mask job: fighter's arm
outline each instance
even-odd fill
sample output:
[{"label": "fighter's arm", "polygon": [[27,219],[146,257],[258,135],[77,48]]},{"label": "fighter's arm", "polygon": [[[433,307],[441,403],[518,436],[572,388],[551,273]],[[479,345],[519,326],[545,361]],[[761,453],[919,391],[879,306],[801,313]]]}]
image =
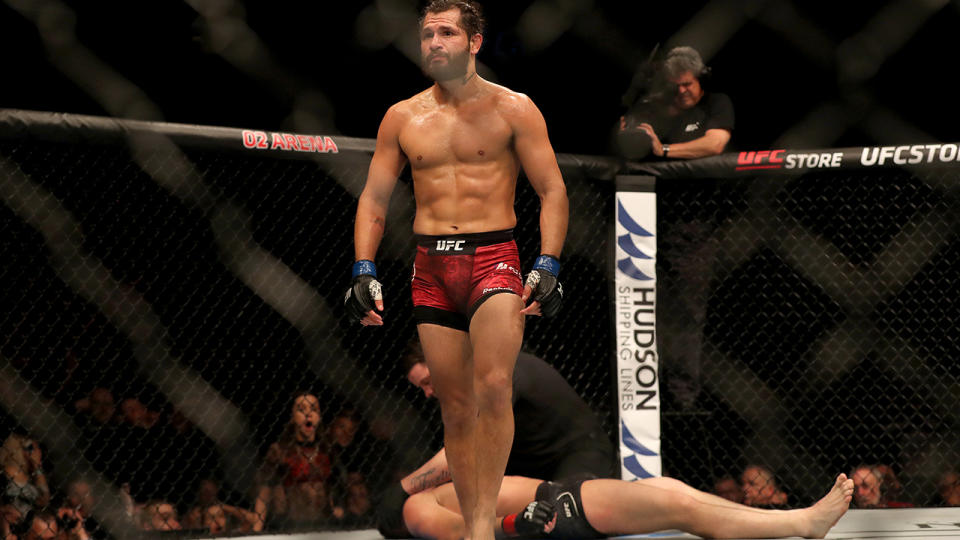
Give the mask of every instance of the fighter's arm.
[{"label": "fighter's arm", "polygon": [[390,108],[381,123],[374,153],[368,171],[367,181],[358,201],[354,232],[355,262],[352,269],[352,282],[344,301],[347,312],[352,319],[358,320],[365,326],[383,324],[384,303],[374,261],[376,253],[383,236],[388,205],[398,177],[406,161],[399,142],[400,132],[405,122],[405,115],[401,103]]},{"label": "fighter's arm", "polygon": [[[410,496],[403,509],[403,516],[406,527],[413,537],[432,539],[465,538],[466,528],[462,515],[441,505],[435,495],[430,491]],[[533,537],[551,530],[556,522],[556,513],[552,504],[535,501],[518,513],[505,516],[497,516],[494,534],[500,539],[518,536]]]},{"label": "fighter's arm", "polygon": [[501,111],[513,130],[514,147],[524,172],[541,201],[540,225],[541,233],[541,253],[559,258],[567,232],[569,206],[565,185],[548,134],[546,123],[540,111],[530,98],[521,94],[512,94],[504,100]]},{"label": "fighter's arm", "polygon": [[401,484],[407,493],[414,494],[424,490],[451,481],[445,448],[443,448],[423,465],[402,479]]},{"label": "fighter's arm", "polygon": [[565,185],[547,131],[546,123],[540,111],[528,97],[521,94],[510,94],[503,101],[502,114],[512,128],[514,148],[522,168],[541,201],[540,221],[541,239],[541,253],[527,277],[522,297],[524,304],[530,303],[520,312],[525,315],[541,315],[552,316],[558,312],[562,298],[562,288],[557,280],[560,264],[559,259],[567,231],[569,208]]},{"label": "fighter's arm", "polygon": [[399,134],[406,119],[401,104],[396,104],[387,111],[379,127],[374,154],[371,160],[364,189],[359,197],[354,232],[355,260],[373,260],[383,235],[388,204],[399,175],[406,163],[406,158],[401,149],[399,141]]},{"label": "fighter's arm", "polygon": [[440,539],[455,538],[465,538],[467,532],[462,515],[440,505],[435,495],[429,491],[412,495],[407,501],[403,509],[403,517],[406,527],[414,538]]}]

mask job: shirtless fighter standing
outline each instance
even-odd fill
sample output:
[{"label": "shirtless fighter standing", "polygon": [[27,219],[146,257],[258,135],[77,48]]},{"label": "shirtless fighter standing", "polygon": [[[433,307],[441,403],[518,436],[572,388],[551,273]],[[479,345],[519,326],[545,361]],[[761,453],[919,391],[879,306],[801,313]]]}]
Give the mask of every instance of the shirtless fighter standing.
[{"label": "shirtless fighter standing", "polygon": [[[527,96],[484,80],[476,74],[476,55],[481,46],[484,21],[478,4],[471,0],[434,0],[423,11],[419,32],[423,72],[436,82],[430,88],[389,108],[382,120],[365,187],[359,199],[355,224],[355,260],[352,284],[345,301],[348,312],[364,325],[382,325],[384,305],[373,259],[382,238],[389,199],[404,165],[410,163],[417,209],[413,226],[419,244],[411,288],[419,336],[441,408],[450,471],[470,539],[493,540],[496,502],[514,432],[511,404],[511,377],[522,340],[525,315],[553,315],[558,311],[562,293],[557,277],[568,218],[568,197],[541,112]],[[540,199],[541,254],[522,285],[518,251],[511,233],[517,222],[513,204],[521,166]]]}]

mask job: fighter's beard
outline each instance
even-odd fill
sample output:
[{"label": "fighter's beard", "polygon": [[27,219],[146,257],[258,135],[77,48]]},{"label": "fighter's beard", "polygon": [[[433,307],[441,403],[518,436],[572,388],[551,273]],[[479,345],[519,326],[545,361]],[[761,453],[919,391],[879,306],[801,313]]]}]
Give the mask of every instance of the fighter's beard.
[{"label": "fighter's beard", "polygon": [[447,56],[447,61],[446,65],[440,67],[432,68],[429,60],[425,60],[423,70],[426,75],[435,81],[440,83],[449,82],[459,79],[464,84],[475,76],[475,72],[468,71],[469,60],[468,55],[465,53],[461,55],[457,54]]},{"label": "fighter's beard", "polygon": [[455,81],[459,81],[461,85],[467,83],[476,76],[476,72],[472,71],[458,70],[458,73],[449,73],[450,70],[444,70],[439,73],[435,71],[426,73],[431,79],[439,83],[445,83]]}]

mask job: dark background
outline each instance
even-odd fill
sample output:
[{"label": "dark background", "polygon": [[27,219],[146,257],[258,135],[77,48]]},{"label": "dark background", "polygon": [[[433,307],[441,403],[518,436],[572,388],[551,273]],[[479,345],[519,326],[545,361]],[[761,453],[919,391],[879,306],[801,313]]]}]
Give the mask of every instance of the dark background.
[{"label": "dark background", "polygon": [[[813,148],[953,140],[948,61],[956,47],[960,11],[956,2],[828,2],[824,1],[682,2],[586,2],[574,0],[487,2],[488,32],[479,57],[486,77],[531,96],[545,114],[558,153],[609,154],[609,134],[621,112],[620,100],[638,63],[659,43],[662,49],[684,43],[699,48],[714,71],[712,87],[732,95],[738,123],[731,150],[787,146]],[[395,13],[413,14],[422,3],[412,0],[369,2],[296,2],[287,0],[220,2],[157,0],[91,2],[10,0],[0,3],[0,45],[3,80],[0,90],[0,107],[118,116],[255,129],[333,133],[372,138],[387,106],[428,86],[418,68],[392,44],[372,44],[361,35],[390,36],[389,26],[372,26],[376,9],[383,20],[410,30],[411,22]],[[66,19],[78,41],[114,72],[135,84],[157,107],[153,115],[117,104],[108,108],[50,62],[61,52],[44,45],[41,35],[55,43]],[[268,69],[244,70],[219,55],[210,31],[223,18],[245,22],[269,54]],[[543,30],[556,30],[541,48],[533,43]],[[859,64],[869,66],[862,76],[849,75]],[[394,42],[416,46],[410,33]],[[307,118],[293,113],[299,109],[314,113]],[[523,27],[525,16],[536,22]]]}]

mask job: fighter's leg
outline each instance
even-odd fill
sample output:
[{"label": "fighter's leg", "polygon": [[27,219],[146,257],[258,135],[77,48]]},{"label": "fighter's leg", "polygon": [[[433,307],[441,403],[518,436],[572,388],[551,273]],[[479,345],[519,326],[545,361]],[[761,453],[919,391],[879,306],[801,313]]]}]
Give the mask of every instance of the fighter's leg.
[{"label": "fighter's leg", "polygon": [[593,527],[603,534],[639,534],[668,529],[677,529],[704,537],[716,538],[801,536],[821,539],[847,510],[852,494],[852,482],[841,474],[828,494],[812,507],[793,510],[770,510],[754,508],[719,499],[687,486],[681,487],[671,482],[626,482],[615,480],[594,480],[584,483],[581,491],[585,515]]},{"label": "fighter's leg", "polygon": [[712,504],[719,506],[725,506],[733,508],[742,508],[745,506],[716,495],[699,490],[677,479],[666,477],[654,477],[638,480],[635,482],[686,494],[703,503]]},{"label": "fighter's leg", "polygon": [[444,428],[444,440],[448,465],[464,520],[468,527],[473,523],[477,497],[475,449],[478,445],[476,434],[477,405],[474,393],[473,371],[470,342],[466,332],[434,324],[421,323],[417,326],[420,341],[429,370],[435,394],[440,404]]},{"label": "fighter's leg", "polygon": [[473,354],[474,382],[478,409],[477,424],[478,445],[475,449],[477,473],[477,506],[475,512],[476,520],[470,536],[475,540],[487,538],[492,540],[496,501],[513,441],[514,425],[512,406],[512,379],[515,362],[521,346],[524,324],[524,320],[520,312],[523,307],[519,296],[509,293],[501,293],[488,297],[475,311],[470,323],[470,338]]}]

